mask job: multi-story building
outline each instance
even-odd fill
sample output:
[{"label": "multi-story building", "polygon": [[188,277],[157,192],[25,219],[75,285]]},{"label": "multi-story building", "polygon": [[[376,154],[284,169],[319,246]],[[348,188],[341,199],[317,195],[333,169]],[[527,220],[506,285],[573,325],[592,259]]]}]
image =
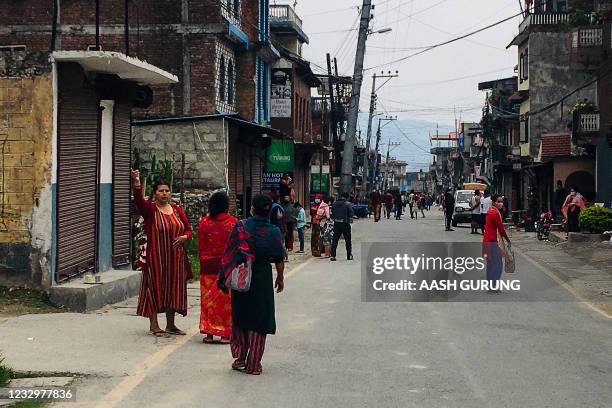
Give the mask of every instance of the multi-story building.
[{"label": "multi-story building", "polygon": [[[309,201],[311,190],[311,159],[316,151],[320,150],[322,140],[318,140],[313,133],[313,109],[311,105],[311,88],[319,87],[321,83],[311,70],[309,62],[303,59],[302,54],[303,44],[308,43],[308,38],[302,29],[302,21],[290,5],[272,5],[270,9],[270,28],[273,46],[279,50],[281,57],[273,63],[271,78],[271,126],[293,139],[294,143],[294,160],[292,174],[295,184],[296,200],[302,203]],[[327,171],[327,182],[320,185],[316,190],[329,185],[329,171]],[[315,172],[322,175],[314,180],[319,181],[323,176],[323,172]],[[318,162],[322,166],[322,161]]]},{"label": "multi-story building", "polygon": [[[521,157],[532,163],[523,165],[521,171],[520,196],[524,197],[528,187],[535,188],[540,208],[552,208],[553,191],[556,180],[561,180],[567,187],[578,186],[581,192],[591,200],[595,199],[596,186],[595,179],[595,149],[591,147],[582,147],[572,141],[568,126],[572,121],[572,112],[579,102],[589,101],[589,105],[597,106],[597,82],[595,73],[575,67],[571,64],[573,44],[572,35],[567,28],[581,24],[589,25],[598,23],[596,10],[600,1],[558,0],[550,0],[542,2],[528,2],[524,18],[519,27],[519,33],[510,44],[518,47],[518,81],[520,124],[519,143]],[[518,205],[526,209],[526,201]]]}]

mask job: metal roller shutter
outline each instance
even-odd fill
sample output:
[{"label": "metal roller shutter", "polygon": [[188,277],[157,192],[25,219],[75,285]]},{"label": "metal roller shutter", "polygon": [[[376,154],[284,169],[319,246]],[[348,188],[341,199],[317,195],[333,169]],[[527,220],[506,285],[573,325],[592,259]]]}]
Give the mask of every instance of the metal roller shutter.
[{"label": "metal roller shutter", "polygon": [[262,162],[258,154],[262,154],[259,151],[255,150],[253,155],[251,164],[252,170],[252,195],[261,194],[261,186],[262,166]]},{"label": "metal roller shutter", "polygon": [[131,134],[130,127],[131,105],[115,103],[113,119],[114,124],[113,152],[113,186],[112,205],[113,211],[112,232],[112,262],[115,267],[129,264],[131,251],[130,177],[131,163]]},{"label": "metal roller shutter", "polygon": [[94,90],[86,85],[83,73],[78,64],[68,63],[59,65],[58,158],[57,193],[57,253],[56,278],[59,283],[75,275],[95,268],[97,256],[97,223],[99,143],[99,100]]}]

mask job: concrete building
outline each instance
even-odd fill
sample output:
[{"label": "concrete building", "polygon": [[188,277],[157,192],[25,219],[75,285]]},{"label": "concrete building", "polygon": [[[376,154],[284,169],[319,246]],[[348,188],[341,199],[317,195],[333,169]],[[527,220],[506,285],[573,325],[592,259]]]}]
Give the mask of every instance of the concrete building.
[{"label": "concrete building", "polygon": [[583,193],[591,200],[595,198],[595,150],[582,148],[571,141],[568,125],[572,120],[572,109],[578,101],[588,100],[597,105],[597,85],[594,74],[571,65],[572,43],[569,39],[567,27],[570,23],[570,13],[580,14],[577,10],[594,11],[595,1],[550,0],[546,2],[533,2],[519,27],[519,33],[508,46],[518,46],[518,90],[521,95],[520,114],[521,119],[519,141],[521,157],[532,163],[522,166],[519,190],[524,201],[518,207],[527,208],[526,193],[528,186],[535,187],[540,208],[552,208],[555,175],[563,173],[557,167],[566,167],[570,164],[569,176],[561,180],[566,185],[570,176],[575,175],[569,181],[579,184]]},{"label": "concrete building", "polygon": [[[131,246],[130,195],[130,117],[133,106],[147,107],[152,93],[147,85],[158,86],[177,83],[176,76],[145,62],[114,52],[84,51],[30,52],[17,49],[0,53],[0,141],[2,145],[0,161],[0,284],[51,288],[51,297],[63,290],[75,288],[62,282],[88,271],[103,272],[104,281],[129,280],[128,284],[105,287],[114,301],[136,294],[139,276],[129,270]],[[95,305],[77,296],[67,307],[82,310]]]}]

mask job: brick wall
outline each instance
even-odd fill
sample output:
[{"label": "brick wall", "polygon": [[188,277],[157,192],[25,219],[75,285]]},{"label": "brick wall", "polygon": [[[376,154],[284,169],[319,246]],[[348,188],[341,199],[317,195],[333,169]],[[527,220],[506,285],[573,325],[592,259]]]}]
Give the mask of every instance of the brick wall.
[{"label": "brick wall", "polygon": [[51,204],[51,177],[52,155],[51,148],[53,109],[52,77],[50,73],[31,77],[0,77],[0,284],[16,284],[31,283],[40,284],[43,280],[43,276],[50,273],[49,265],[51,226],[50,212]]}]

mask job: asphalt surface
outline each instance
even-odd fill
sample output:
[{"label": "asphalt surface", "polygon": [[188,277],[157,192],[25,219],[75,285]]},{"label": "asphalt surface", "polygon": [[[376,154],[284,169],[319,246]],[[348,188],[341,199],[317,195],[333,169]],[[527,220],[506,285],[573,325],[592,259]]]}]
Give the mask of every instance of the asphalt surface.
[{"label": "asphalt surface", "polygon": [[[469,234],[469,229],[457,227],[455,232],[444,232],[441,214],[431,211],[425,219],[384,220],[375,224],[370,219],[354,223],[355,261],[346,261],[342,241],[337,262],[315,259],[291,273],[286,280],[286,291],[276,297],[278,335],[268,337],[261,376],[251,376],[230,370],[232,360],[228,346],[201,344],[201,334],[170,341],[127,375],[91,376],[76,382],[78,401],[67,406],[167,407],[352,407],[521,407],[610,407],[612,399],[612,320],[589,308],[519,254],[516,277],[523,281],[521,293],[502,293],[503,301],[470,303],[366,303],[361,301],[361,242],[478,241],[481,237]],[[142,337],[139,341],[158,341],[151,337]]]}]

